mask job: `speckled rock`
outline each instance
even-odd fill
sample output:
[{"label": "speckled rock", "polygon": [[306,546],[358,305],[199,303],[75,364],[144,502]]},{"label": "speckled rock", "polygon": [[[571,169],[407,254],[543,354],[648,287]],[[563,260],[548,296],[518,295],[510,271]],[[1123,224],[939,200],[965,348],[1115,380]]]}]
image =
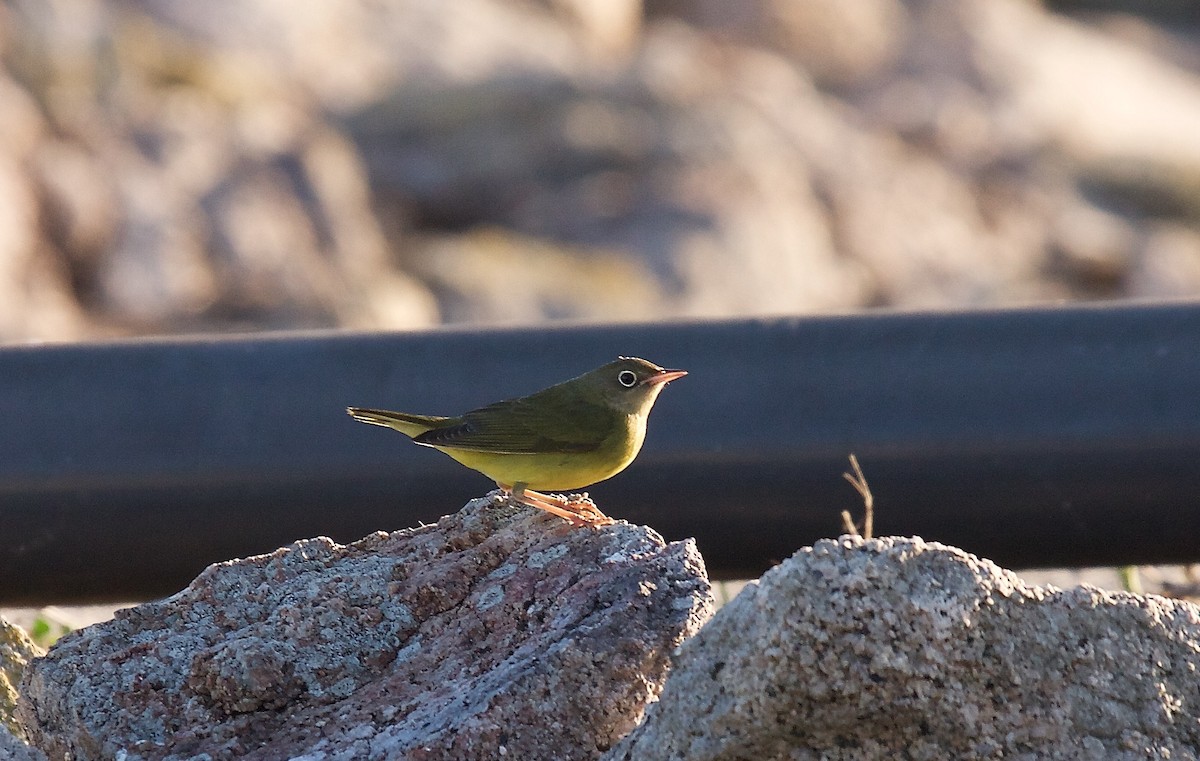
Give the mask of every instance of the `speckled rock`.
[{"label": "speckled rock", "polygon": [[637,723],[665,676],[670,652],[711,616],[712,601],[701,558],[691,541],[667,544],[652,530],[627,524],[575,530],[550,515],[484,498],[433,525],[388,534],[380,532],[344,547],[324,538],[301,541],[268,555],[216,564],[172,598],[121,611],[114,620],[68,635],[26,671],[18,713],[34,743],[54,759],[227,759],[346,759],[595,758]]},{"label": "speckled rock", "polygon": [[[43,655],[44,651],[19,627],[0,618],[0,727],[19,734],[21,729],[13,719],[13,714],[17,700],[17,688],[25,667],[31,659]],[[0,753],[0,759],[8,758]]]},{"label": "speckled rock", "polygon": [[40,751],[30,746],[20,739],[12,734],[6,726],[0,723],[0,759],[7,761],[46,761],[46,756]]},{"label": "speckled rock", "polygon": [[1070,590],[1026,585],[1012,573],[962,551],[914,538],[862,539],[845,537],[805,548],[749,586],[682,648],[658,703],[647,712],[646,721],[603,757],[608,761],[685,759],[692,761],[847,759],[1196,759],[1200,747],[1200,608],[1180,601],[1079,587]]}]

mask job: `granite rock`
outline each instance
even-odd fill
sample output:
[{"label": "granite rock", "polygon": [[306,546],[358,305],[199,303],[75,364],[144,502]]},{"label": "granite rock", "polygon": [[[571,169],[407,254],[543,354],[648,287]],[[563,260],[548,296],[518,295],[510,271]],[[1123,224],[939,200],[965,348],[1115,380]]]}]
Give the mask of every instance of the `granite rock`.
[{"label": "granite rock", "polygon": [[0,618],[0,727],[20,735],[21,729],[13,719],[13,714],[17,701],[17,686],[20,682],[24,670],[29,661],[44,654],[44,650],[40,647],[19,627]]},{"label": "granite rock", "polygon": [[30,746],[19,738],[13,735],[5,725],[0,724],[0,759],[7,761],[46,761],[46,756],[39,750]]},{"label": "granite rock", "polygon": [[1068,590],[1027,585],[1013,573],[956,549],[912,538],[863,539],[844,537],[805,548],[749,586],[681,648],[659,702],[649,709],[644,722],[603,757],[608,761],[784,759],[1197,759],[1200,749],[1200,607],[1160,597],[1106,592],[1085,586]]},{"label": "granite rock", "polygon": [[372,535],[344,547],[324,538],[304,540],[270,554],[212,565],[174,597],[118,612],[116,619],[68,635],[26,670],[18,713],[34,744],[53,758],[94,759],[276,758],[334,759],[595,758],[635,725],[665,677],[670,653],[711,615],[712,599],[702,560],[691,541],[667,544],[651,529],[626,524],[577,530],[544,513],[485,497],[430,526]]}]

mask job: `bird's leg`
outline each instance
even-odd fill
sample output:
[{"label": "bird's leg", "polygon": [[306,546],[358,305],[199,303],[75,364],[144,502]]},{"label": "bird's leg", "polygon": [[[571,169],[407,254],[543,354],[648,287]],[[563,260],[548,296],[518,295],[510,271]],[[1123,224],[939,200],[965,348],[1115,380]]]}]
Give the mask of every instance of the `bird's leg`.
[{"label": "bird's leg", "polygon": [[582,525],[601,526],[614,524],[614,520],[604,514],[590,502],[580,502],[561,499],[555,495],[548,495],[535,491],[525,490],[522,501],[535,507],[558,514],[556,510],[564,510],[572,516],[569,520],[575,525]]},{"label": "bird's leg", "polygon": [[502,491],[508,492],[512,499],[527,505],[550,513],[566,520],[576,527],[586,525],[608,525],[614,522],[592,506],[591,511],[582,511],[574,505],[564,500],[552,497],[526,488],[526,484],[518,482],[512,485],[498,484]]},{"label": "bird's leg", "polygon": [[524,484],[519,482],[511,486],[503,484],[498,484],[502,490],[508,492],[511,498],[518,502],[550,513],[566,520],[576,527],[590,523],[581,516],[563,506],[556,505],[550,502],[541,500],[533,496],[538,493],[527,490]]},{"label": "bird's leg", "polygon": [[539,492],[526,489],[524,493],[535,498],[560,507],[582,516],[586,515],[600,522],[600,525],[609,525],[614,521],[601,512],[586,494],[563,496]]}]

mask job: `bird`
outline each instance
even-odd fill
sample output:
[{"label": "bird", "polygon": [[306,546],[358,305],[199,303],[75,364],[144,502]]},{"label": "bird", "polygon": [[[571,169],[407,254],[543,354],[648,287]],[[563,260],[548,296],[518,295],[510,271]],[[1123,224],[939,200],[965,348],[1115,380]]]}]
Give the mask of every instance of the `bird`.
[{"label": "bird", "polygon": [[379,409],[348,407],[346,412],[357,421],[398,430],[420,445],[432,447],[493,480],[508,498],[566,519],[573,526],[613,524],[585,495],[562,496],[548,492],[572,492],[617,475],[632,463],[644,443],[648,416],[663,387],[687,374],[685,370],[666,369],[641,358],[623,356],[596,369],[526,396],[504,400],[452,417],[413,414]]}]

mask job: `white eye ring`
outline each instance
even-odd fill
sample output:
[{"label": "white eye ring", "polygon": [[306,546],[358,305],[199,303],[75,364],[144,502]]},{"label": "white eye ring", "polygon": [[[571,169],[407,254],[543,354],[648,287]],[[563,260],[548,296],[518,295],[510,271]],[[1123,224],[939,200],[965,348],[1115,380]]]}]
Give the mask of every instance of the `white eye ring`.
[{"label": "white eye ring", "polygon": [[638,380],[636,374],[629,370],[623,370],[618,374],[617,379],[622,386],[627,388],[631,388],[637,385]]}]

